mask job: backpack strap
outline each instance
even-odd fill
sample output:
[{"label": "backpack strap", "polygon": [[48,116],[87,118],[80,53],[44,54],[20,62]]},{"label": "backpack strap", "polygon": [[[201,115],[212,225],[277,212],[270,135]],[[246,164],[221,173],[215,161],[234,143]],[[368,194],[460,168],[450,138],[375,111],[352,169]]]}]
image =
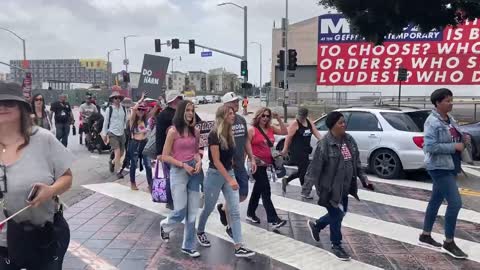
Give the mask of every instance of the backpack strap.
[{"label": "backpack strap", "polygon": [[109,112],[109,115],[107,127],[107,132],[110,127],[111,119],[113,111],[111,104],[108,108]]}]

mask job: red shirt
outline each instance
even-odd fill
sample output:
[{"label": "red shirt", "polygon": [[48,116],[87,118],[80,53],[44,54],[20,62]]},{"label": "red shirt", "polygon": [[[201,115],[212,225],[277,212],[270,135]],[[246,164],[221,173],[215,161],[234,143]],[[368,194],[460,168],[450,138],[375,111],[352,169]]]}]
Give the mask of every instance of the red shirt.
[{"label": "red shirt", "polygon": [[[255,127],[254,130],[254,135],[251,142],[253,155],[260,159],[266,163],[269,164],[273,164],[273,159],[272,157],[270,148],[265,138],[259,130]],[[267,137],[269,138],[272,143],[274,143],[274,133],[273,128],[269,128],[266,133]]]}]

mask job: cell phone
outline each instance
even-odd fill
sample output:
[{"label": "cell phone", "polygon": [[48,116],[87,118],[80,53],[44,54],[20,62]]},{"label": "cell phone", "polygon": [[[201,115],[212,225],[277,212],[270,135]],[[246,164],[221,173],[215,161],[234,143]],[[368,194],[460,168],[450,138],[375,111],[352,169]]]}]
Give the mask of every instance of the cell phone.
[{"label": "cell phone", "polygon": [[30,202],[34,200],[37,195],[38,191],[38,187],[37,186],[33,186],[28,196],[27,197],[27,202]]}]

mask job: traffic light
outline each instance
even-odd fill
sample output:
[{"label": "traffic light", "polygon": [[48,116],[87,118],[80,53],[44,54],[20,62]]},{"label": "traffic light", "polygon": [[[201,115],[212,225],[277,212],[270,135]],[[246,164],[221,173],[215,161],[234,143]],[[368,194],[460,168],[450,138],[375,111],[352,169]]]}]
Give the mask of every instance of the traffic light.
[{"label": "traffic light", "polygon": [[407,74],[408,76],[407,71],[409,71],[405,68],[402,67],[398,69],[398,81],[406,81],[407,79]]},{"label": "traffic light", "polygon": [[179,49],[180,45],[179,39],[172,39],[171,46],[172,44],[172,49]]},{"label": "traffic light", "polygon": [[297,51],[294,49],[289,49],[288,52],[288,70],[295,71],[297,67]]},{"label": "traffic light", "polygon": [[284,71],[285,69],[285,52],[284,50],[280,50],[278,54],[277,55],[277,61],[279,68],[280,71]]},{"label": "traffic light", "polygon": [[279,88],[284,89],[284,87],[285,85],[283,80],[279,82]]},{"label": "traffic light", "polygon": [[123,82],[129,83],[130,82],[130,78],[129,73],[124,71],[123,74]]},{"label": "traffic light", "polygon": [[189,40],[189,53],[191,54],[195,54],[195,40]]},{"label": "traffic light", "polygon": [[241,61],[241,76],[248,77],[248,62],[246,60],[242,60],[244,61]]},{"label": "traffic light", "polygon": [[159,39],[155,39],[155,52],[161,52],[161,40]]},{"label": "traffic light", "polygon": [[242,83],[241,86],[242,89],[249,89],[253,88],[253,85],[250,83]]}]

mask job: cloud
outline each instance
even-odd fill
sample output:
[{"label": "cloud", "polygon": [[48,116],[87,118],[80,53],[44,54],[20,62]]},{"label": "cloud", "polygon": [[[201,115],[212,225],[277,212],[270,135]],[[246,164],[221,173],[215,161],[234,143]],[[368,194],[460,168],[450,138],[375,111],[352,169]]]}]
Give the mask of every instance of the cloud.
[{"label": "cloud", "polygon": [[[75,1],[65,0],[2,0],[2,7],[0,11],[0,27],[6,27],[16,32],[27,40],[27,58],[32,59],[88,58],[105,58],[108,50],[118,48],[122,50],[111,54],[114,71],[123,70],[122,62],[124,57],[123,35],[139,35],[127,40],[127,52],[131,64],[129,70],[140,71],[144,53],[154,53],[153,38],[160,38],[163,42],[172,38],[178,38],[182,40],[195,39],[197,43],[231,52],[243,56],[243,10],[230,6],[216,6],[221,0],[80,0]],[[263,82],[269,81],[271,58],[271,39],[274,20],[278,26],[281,18],[285,16],[285,2],[280,0],[230,0],[241,6],[248,5],[248,39],[263,44]],[[201,58],[197,47],[197,55],[189,55],[187,46],[183,45],[180,50],[172,50],[163,45],[161,55],[171,57],[182,56],[182,62],[175,62],[175,69],[180,71],[197,70],[207,71],[214,68],[223,67],[238,74],[240,70],[240,60],[216,53],[210,58]],[[326,12],[312,0],[290,0],[290,22],[296,22],[322,14]],[[8,33],[0,31],[0,61],[7,62],[12,59],[22,59],[21,42]],[[259,83],[259,52],[257,44],[248,46],[250,82]],[[0,65],[0,72],[9,72],[8,68]]]}]

